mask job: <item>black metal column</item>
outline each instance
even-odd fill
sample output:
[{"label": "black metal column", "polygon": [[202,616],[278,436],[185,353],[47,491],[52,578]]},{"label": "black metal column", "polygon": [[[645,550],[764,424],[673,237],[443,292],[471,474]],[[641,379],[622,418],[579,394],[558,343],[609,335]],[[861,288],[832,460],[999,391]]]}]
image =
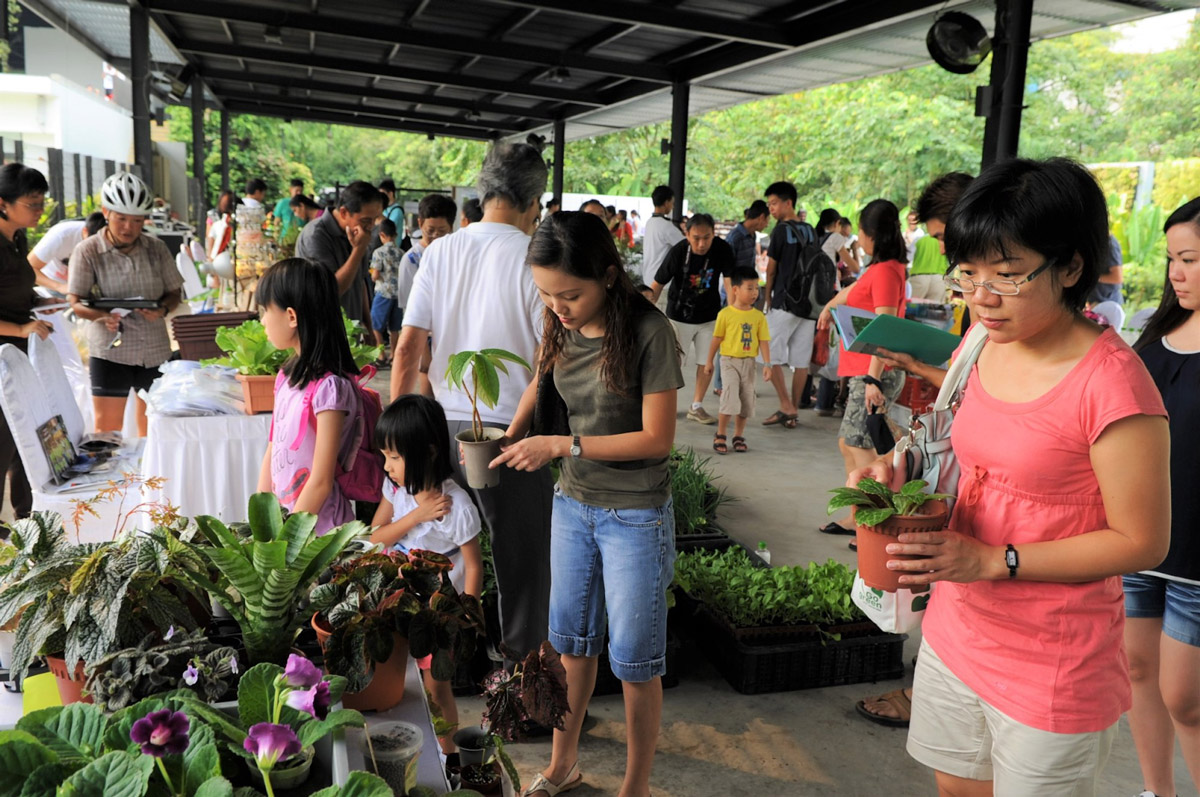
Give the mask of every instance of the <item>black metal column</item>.
[{"label": "black metal column", "polygon": [[206,181],[205,166],[206,150],[204,132],[204,120],[205,108],[203,83],[198,75],[192,79],[191,92],[192,132],[192,161],[193,181],[196,187],[195,205],[193,209],[193,222],[201,232],[204,228],[206,213]]},{"label": "black metal column", "polygon": [[1030,37],[1033,0],[997,0],[996,20],[991,68],[990,105],[986,107],[987,120],[985,126],[982,164],[984,168],[994,163],[1016,157],[1018,150]]},{"label": "black metal column", "polygon": [[688,120],[690,84],[686,82],[675,82],[672,88],[672,112],[669,175],[669,184],[674,192],[675,198],[673,220],[678,222],[682,219],[685,190]]},{"label": "black metal column", "polygon": [[51,217],[51,223],[62,221],[65,217],[66,194],[64,176],[64,165],[63,150],[51,147],[47,152],[47,160],[49,192],[54,201],[54,207]]},{"label": "black metal column", "polygon": [[134,159],[141,172],[141,176],[152,188],[153,184],[153,156],[151,132],[149,80],[150,76],[150,26],[149,13],[146,6],[132,2],[129,9],[130,29],[131,77],[134,133]]},{"label": "black metal column", "polygon": [[74,191],[76,206],[76,216],[82,217],[86,215],[84,212],[83,199],[81,165],[81,157],[77,152],[73,156],[73,173]]},{"label": "black metal column", "polygon": [[565,119],[556,119],[553,125],[553,159],[552,192],[553,198],[561,202],[564,189],[565,130]]},{"label": "black metal column", "polygon": [[220,148],[221,170],[221,191],[230,190],[230,161],[229,154],[230,120],[229,112],[223,109],[220,113]]}]

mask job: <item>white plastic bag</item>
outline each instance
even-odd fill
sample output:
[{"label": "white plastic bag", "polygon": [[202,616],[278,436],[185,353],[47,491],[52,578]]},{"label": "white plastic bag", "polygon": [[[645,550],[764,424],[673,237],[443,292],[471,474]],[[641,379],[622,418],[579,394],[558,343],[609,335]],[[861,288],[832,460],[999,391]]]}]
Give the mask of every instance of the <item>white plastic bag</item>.
[{"label": "white plastic bag", "polygon": [[917,628],[920,624],[932,593],[928,588],[917,594],[903,587],[894,592],[880,590],[867,586],[862,578],[856,573],[851,597],[853,601],[882,631],[890,633],[905,633]]}]

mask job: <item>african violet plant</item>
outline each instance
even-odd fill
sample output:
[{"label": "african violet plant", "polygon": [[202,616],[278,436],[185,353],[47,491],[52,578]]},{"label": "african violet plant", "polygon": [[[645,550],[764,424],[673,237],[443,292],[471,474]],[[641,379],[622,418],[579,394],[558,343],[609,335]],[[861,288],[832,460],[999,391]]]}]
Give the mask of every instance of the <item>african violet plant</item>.
[{"label": "african violet plant", "polygon": [[332,580],[312,590],[312,607],[331,628],[331,636],[325,644],[326,668],[348,678],[350,691],[362,691],[371,681],[375,665],[386,661],[392,652],[394,633],[408,639],[410,652],[416,659],[432,655],[431,674],[435,679],[447,681],[453,677],[457,662],[469,659],[474,654],[476,637],[483,627],[482,609],[477,599],[469,595],[459,595],[451,584],[448,574],[453,565],[448,556],[416,549],[407,554],[396,551],[366,555],[333,568]]},{"label": "african violet plant", "polygon": [[190,633],[178,632],[172,627],[164,637],[154,632],[147,635],[137,646],[120,650],[98,660],[86,668],[87,688],[96,704],[107,711],[117,711],[137,701],[161,692],[187,688],[195,692],[208,702],[219,702],[236,684],[240,668],[234,648],[220,646],[208,640],[202,628]]},{"label": "african violet plant", "polygon": [[855,507],[855,521],[860,525],[870,527],[879,526],[893,516],[908,516],[920,514],[916,511],[930,501],[951,499],[953,495],[924,492],[929,483],[922,480],[913,480],[904,484],[898,492],[869,477],[861,478],[856,488],[840,487],[830,491],[833,495],[826,510],[831,515],[840,508]]}]

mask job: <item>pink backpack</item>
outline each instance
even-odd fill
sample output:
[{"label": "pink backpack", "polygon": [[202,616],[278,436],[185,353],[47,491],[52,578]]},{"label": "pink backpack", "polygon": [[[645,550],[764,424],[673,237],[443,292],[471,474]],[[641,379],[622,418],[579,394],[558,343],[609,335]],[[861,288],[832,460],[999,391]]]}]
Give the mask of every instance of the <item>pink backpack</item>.
[{"label": "pink backpack", "polygon": [[[372,366],[366,366],[357,379],[351,379],[358,401],[358,409],[349,421],[354,424],[353,443],[350,453],[343,461],[338,461],[336,481],[346,498],[357,501],[377,502],[381,499],[384,474],[382,456],[374,447],[375,427],[383,409],[379,393],[365,385],[376,372]],[[313,395],[321,380],[315,380],[307,386],[302,400],[303,420],[290,447],[293,451],[298,450],[311,426],[315,428],[316,420],[312,407]],[[281,371],[275,383],[276,392],[286,377]]]}]

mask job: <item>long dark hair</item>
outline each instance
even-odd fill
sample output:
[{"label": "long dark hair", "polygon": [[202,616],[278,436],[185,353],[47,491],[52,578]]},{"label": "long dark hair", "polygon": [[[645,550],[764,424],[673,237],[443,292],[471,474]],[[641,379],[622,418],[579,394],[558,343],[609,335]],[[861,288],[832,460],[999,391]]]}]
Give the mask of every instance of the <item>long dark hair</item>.
[{"label": "long dark hair", "polygon": [[877,199],[870,202],[860,213],[859,228],[873,240],[874,250],[872,257],[872,263],[893,260],[907,264],[907,247],[903,238],[898,209],[895,204],[885,199]]},{"label": "long dark hair", "polygon": [[[1134,345],[1134,349],[1139,351],[1146,346],[1156,342],[1174,330],[1190,317],[1193,311],[1182,307],[1169,277],[1169,257],[1160,305],[1148,321],[1144,329]],[[1200,235],[1200,197],[1196,197],[1175,210],[1168,218],[1164,225],[1164,233],[1174,226],[1189,223],[1195,226]]]},{"label": "long dark hair", "polygon": [[[606,288],[605,310],[605,332],[601,350],[601,376],[608,390],[623,396],[630,396],[636,368],[634,357],[637,340],[637,318],[646,313],[658,311],[634,286],[623,266],[613,238],[604,222],[592,213],[559,211],[542,220],[535,232],[528,248],[527,261],[528,265],[563,271],[576,278],[608,284],[610,266],[615,266],[616,276],[611,287]],[[562,353],[566,332],[556,314],[548,306],[545,310],[540,373],[548,374]]]},{"label": "long dark hair", "polygon": [[396,486],[405,488],[410,495],[436,487],[452,476],[452,464],[446,418],[442,407],[438,402],[418,394],[408,394],[399,397],[386,408],[377,420],[374,441],[377,448],[396,452],[404,461],[404,484]]},{"label": "long dark hair", "polygon": [[345,334],[336,281],[332,272],[320,265],[304,258],[289,258],[273,264],[258,281],[255,298],[260,306],[272,305],[281,310],[292,308],[297,315],[297,330],[300,341],[300,353],[286,362],[282,369],[292,387],[299,388],[330,373],[348,377],[358,376],[359,370],[355,365]]}]

